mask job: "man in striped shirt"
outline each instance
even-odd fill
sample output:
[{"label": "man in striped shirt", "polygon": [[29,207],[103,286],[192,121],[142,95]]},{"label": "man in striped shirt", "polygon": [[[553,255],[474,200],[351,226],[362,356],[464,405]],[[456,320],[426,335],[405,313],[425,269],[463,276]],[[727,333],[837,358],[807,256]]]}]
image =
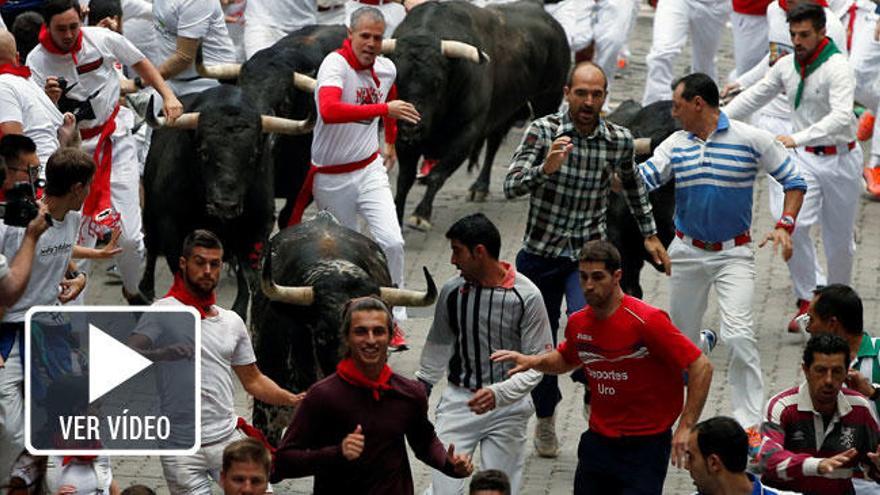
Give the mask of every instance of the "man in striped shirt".
[{"label": "man in striped shirt", "polygon": [[714,285],[718,295],[721,339],[732,347],[730,370],[727,374],[731,392],[732,416],[746,428],[755,428],[760,421],[763,398],[763,382],[752,317],[752,299],[754,292],[754,258],[750,237],[753,189],[759,172],[763,170],[773,176],[785,188],[784,215],[760,245],[772,240],[775,248],[781,246],[786,261],[791,255],[791,232],[807,187],[785,149],[767,132],[728,118],[719,108],[718,88],[708,75],[696,73],[684,77],[674,85],[672,116],[680,121],[684,130],[674,133],[655,149],[653,156],[638,167],[648,188],[654,189],[671,180],[675,183],[675,215],[676,237],[668,248],[673,267],[670,288],[670,315],[674,324],[695,343],[699,343],[700,331],[710,288]]},{"label": "man in striped shirt", "polygon": [[[535,409],[528,393],[541,381],[542,374],[534,370],[508,377],[512,364],[491,362],[490,355],[497,349],[513,349],[528,355],[538,354],[552,350],[549,323],[541,294],[537,287],[510,264],[499,259],[501,237],[494,224],[480,212],[458,220],[446,233],[452,248],[451,262],[462,272],[443,286],[436,305],[435,317],[427,338],[416,377],[426,384],[428,390],[447,373],[447,385],[437,411],[436,422],[438,437],[446,444],[454,444],[458,452],[471,455],[479,444],[481,453],[480,469],[497,469],[509,474],[512,494],[518,493],[526,455],[527,423]],[[464,480],[454,479],[434,470],[431,494],[464,494]]]}]

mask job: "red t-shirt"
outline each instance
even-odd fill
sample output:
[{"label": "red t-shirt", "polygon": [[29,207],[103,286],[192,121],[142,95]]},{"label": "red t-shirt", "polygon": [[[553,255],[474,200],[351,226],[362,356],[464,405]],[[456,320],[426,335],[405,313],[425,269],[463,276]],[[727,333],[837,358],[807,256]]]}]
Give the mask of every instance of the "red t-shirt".
[{"label": "red t-shirt", "polygon": [[590,429],[603,436],[612,437],[659,434],[668,430],[681,413],[684,396],[683,370],[700,356],[701,351],[674,326],[665,312],[627,294],[618,309],[607,319],[596,319],[592,308],[588,307],[571,315],[565,331],[566,340],[558,345],[558,350],[569,364],[583,364],[590,384],[592,396]]}]

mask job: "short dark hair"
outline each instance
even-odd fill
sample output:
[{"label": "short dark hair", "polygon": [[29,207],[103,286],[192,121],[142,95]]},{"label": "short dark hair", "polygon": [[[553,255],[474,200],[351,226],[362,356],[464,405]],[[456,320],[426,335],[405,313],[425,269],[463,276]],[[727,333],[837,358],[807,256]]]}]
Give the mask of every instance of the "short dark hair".
[{"label": "short dark hair", "polygon": [[61,148],[51,155],[47,162],[45,169],[46,180],[45,193],[50,196],[60,197],[68,193],[76,183],[86,185],[90,183],[94,175],[96,168],[92,156],[76,148]]},{"label": "short dark hair", "polygon": [[272,460],[271,455],[267,447],[259,441],[253,438],[244,438],[236,441],[229,444],[224,448],[222,458],[222,471],[227,472],[234,462],[241,462],[245,463],[250,462],[261,466],[264,470],[267,477],[268,478]]},{"label": "short dark hair", "polygon": [[602,67],[595,63],[591,61],[585,60],[577,63],[572,67],[568,74],[566,85],[570,89],[573,83],[573,78],[576,71],[582,67],[587,66],[591,66],[598,70],[602,74],[604,82],[604,90],[607,94],[608,84],[608,78],[606,73]]},{"label": "short dark hair", "polygon": [[150,488],[144,485],[134,485],[127,488],[121,492],[121,495],[156,495],[156,492]]},{"label": "short dark hair", "polygon": [[7,164],[11,164],[16,163],[22,154],[36,153],[36,145],[32,139],[24,135],[12,134],[8,134],[0,138],[0,154]]},{"label": "short dark hair", "polygon": [[814,294],[818,297],[814,306],[814,311],[823,319],[834,317],[838,320],[848,334],[863,335],[863,304],[857,292],[849,286],[842,284],[831,284],[814,290]]},{"label": "short dark hair", "polygon": [[16,41],[16,45],[20,60],[25,60],[27,56],[39,43],[39,34],[41,27],[44,22],[43,16],[34,11],[28,11],[17,15],[12,25],[12,33]]},{"label": "short dark hair", "polygon": [[491,257],[496,260],[500,257],[501,238],[500,234],[496,226],[482,213],[475,213],[461,218],[454,223],[448,230],[445,235],[447,239],[457,241],[464,245],[471,251],[475,249],[477,245],[483,245]]},{"label": "short dark hair", "polygon": [[727,470],[733,473],[742,473],[746,469],[749,446],[748,435],[739,423],[731,417],[719,416],[708,419],[697,424],[694,429],[697,435],[697,443],[700,453],[704,458],[713,454],[717,455]]},{"label": "short dark hair", "polygon": [[848,368],[850,361],[850,355],[849,344],[841,337],[837,335],[829,333],[821,333],[811,336],[806,345],[803,355],[803,363],[808,369],[814,361],[816,353],[829,355],[840,354],[844,354],[844,365]]},{"label": "short dark hair", "polygon": [[51,23],[51,19],[56,15],[62,14],[72,8],[74,9],[81,18],[82,15],[82,11],[78,0],[47,0],[43,7],[43,17],[47,26]]},{"label": "short dark hair", "polygon": [[604,263],[606,270],[613,273],[621,268],[621,257],[619,251],[611,242],[604,240],[593,240],[587,242],[582,249],[579,258],[579,262],[600,262]]},{"label": "short dark hair", "polygon": [[89,6],[88,21],[89,25],[96,25],[102,20],[109,17],[122,17],[123,13],[121,4],[121,0],[90,0]]},{"label": "short dark hair", "polygon": [[183,244],[181,254],[184,258],[190,258],[195,247],[200,247],[208,249],[218,249],[223,250],[223,246],[221,241],[217,235],[211,231],[204,229],[196,229],[185,238]]},{"label": "short dark hair", "polygon": [[712,78],[703,73],[692,73],[677,79],[671,86],[674,92],[679,85],[683,85],[682,98],[688,101],[692,101],[697,96],[701,97],[710,107],[719,108],[719,104],[720,100],[718,87]]},{"label": "short dark hair", "polygon": [[508,476],[502,471],[495,469],[489,469],[478,472],[473,475],[469,488],[469,494],[473,494],[480,490],[492,490],[501,492],[504,495],[510,495],[511,491],[510,482]]},{"label": "short dark hair", "polygon": [[818,31],[826,27],[826,15],[822,6],[808,1],[798,2],[797,5],[789,9],[786,15],[786,19],[789,24],[810,20],[814,29]]},{"label": "short dark hair", "polygon": [[388,305],[381,299],[377,296],[364,296],[350,299],[345,305],[343,309],[343,318],[341,328],[341,335],[346,338],[351,329],[352,316],[354,312],[368,311],[380,311],[385,313],[387,317],[387,328],[389,332],[392,330],[393,322],[393,317]]}]

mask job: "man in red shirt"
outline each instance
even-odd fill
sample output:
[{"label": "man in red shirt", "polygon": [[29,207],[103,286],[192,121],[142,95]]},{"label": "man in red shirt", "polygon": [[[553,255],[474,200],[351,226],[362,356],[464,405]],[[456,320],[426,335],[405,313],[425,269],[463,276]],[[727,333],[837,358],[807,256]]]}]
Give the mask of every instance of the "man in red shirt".
[{"label": "man in red shirt", "polygon": [[[574,493],[628,493],[632,490],[642,493],[661,493],[671,449],[673,464],[683,468],[690,431],[699,418],[707,396],[712,376],[712,366],[707,357],[674,326],[666,313],[624,293],[619,285],[622,274],[619,251],[608,241],[590,241],[583,247],[579,260],[580,281],[588,306],[570,316],[565,332],[566,340],[553,352],[537,355],[525,355],[505,350],[496,351],[491,358],[496,361],[513,361],[516,366],[508,373],[513,374],[532,369],[551,374],[567,373],[580,366],[584,367],[593,396],[589,430],[582,434],[578,450],[579,461],[575,476]],[[686,401],[684,397],[682,371],[687,371],[688,379]],[[680,418],[674,435],[670,427]]]}]

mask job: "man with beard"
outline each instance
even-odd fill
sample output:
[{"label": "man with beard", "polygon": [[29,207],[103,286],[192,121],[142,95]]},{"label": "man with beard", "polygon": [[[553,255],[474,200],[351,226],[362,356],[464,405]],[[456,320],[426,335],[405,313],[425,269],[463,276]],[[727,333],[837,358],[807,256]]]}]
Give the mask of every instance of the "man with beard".
[{"label": "man with beard", "polygon": [[[672,324],[666,313],[624,293],[621,288],[620,254],[608,241],[590,241],[580,250],[579,265],[580,281],[588,306],[570,316],[565,332],[566,340],[550,353],[527,355],[508,350],[499,350],[491,355],[494,362],[514,362],[510,375],[533,369],[547,374],[560,374],[584,366],[593,395],[592,410],[587,431],[582,434],[578,449],[578,462],[574,483],[574,494],[613,493],[662,493],[671,449],[673,465],[684,467],[686,448],[690,432],[701,414],[710,386],[713,368],[707,357]],[[688,374],[687,395],[684,399],[683,370]],[[673,435],[671,428],[676,420],[680,421]]]},{"label": "man with beard", "polygon": [[[621,178],[626,200],[645,238],[644,245],[656,263],[664,265],[669,274],[669,262],[665,249],[656,234],[656,228],[645,188],[633,163],[633,138],[627,129],[599,117],[607,95],[607,79],[601,68],[592,62],[581,62],[575,66],[564,89],[568,109],[533,121],[513,157],[503,187],[507,199],[530,194],[528,220],[522,248],[516,259],[516,268],[539,288],[544,300],[551,327],[551,334],[555,344],[563,295],[570,315],[584,306],[583,295],[578,285],[577,262],[579,251],[586,241],[606,237],[605,220],[610,179],[615,173]],[[555,432],[555,408],[561,397],[556,376],[545,376],[532,393],[538,420],[535,432],[535,449],[541,457],[557,457],[558,441]]]},{"label": "man with beard", "polygon": [[[185,239],[174,282],[166,297],[156,302],[153,306],[191,306],[201,314],[201,447],[193,456],[165,456],[161,458],[164,475],[171,493],[210,493],[212,481],[219,482],[224,448],[229,444],[244,437],[252,429],[235,413],[233,371],[247,393],[256,399],[272,405],[296,406],[305,394],[297,395],[283,389],[259,370],[249,334],[243,320],[234,312],[217,306],[215,292],[223,265],[223,247],[216,235],[206,230],[195,230]],[[154,361],[175,361],[189,359],[194,351],[192,345],[166,344],[180,341],[174,334],[174,328],[167,328],[145,315],[129,339],[128,346],[141,350],[144,356]],[[166,371],[161,376],[160,390],[173,390],[185,378]],[[174,425],[174,411],[162,411],[171,417]]]}]

